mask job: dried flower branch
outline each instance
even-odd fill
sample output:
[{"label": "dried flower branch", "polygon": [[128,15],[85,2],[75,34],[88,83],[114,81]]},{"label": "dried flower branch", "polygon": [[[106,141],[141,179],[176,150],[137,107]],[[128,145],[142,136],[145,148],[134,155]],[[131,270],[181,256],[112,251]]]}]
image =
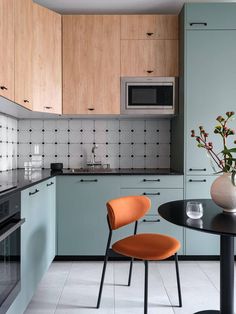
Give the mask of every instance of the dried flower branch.
[{"label": "dried flower branch", "polygon": [[[197,142],[197,147],[205,149],[216,164],[220,170],[219,172],[231,173],[232,179],[233,184],[235,184],[236,168],[236,158],[233,157],[233,154],[236,153],[236,147],[230,148],[227,147],[227,140],[229,136],[235,135],[235,130],[228,127],[228,122],[233,119],[235,113],[232,111],[226,113],[226,117],[220,116],[217,117],[216,120],[218,123],[214,129],[214,133],[220,135],[222,139],[223,145],[223,150],[218,153],[215,152],[214,147],[212,142],[208,140],[209,134],[205,130],[203,126],[199,126],[199,133],[197,136],[194,130],[191,130],[191,137],[195,138]],[[234,140],[234,144],[236,144],[236,140]]]}]

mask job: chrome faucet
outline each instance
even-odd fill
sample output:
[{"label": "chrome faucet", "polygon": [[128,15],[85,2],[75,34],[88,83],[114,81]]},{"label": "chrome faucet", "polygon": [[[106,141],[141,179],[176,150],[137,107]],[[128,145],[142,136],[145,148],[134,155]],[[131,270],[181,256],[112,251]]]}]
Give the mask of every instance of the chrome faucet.
[{"label": "chrome faucet", "polygon": [[95,151],[98,147],[98,146],[96,143],[92,148],[91,163],[93,165],[97,164],[96,163],[95,158]]}]

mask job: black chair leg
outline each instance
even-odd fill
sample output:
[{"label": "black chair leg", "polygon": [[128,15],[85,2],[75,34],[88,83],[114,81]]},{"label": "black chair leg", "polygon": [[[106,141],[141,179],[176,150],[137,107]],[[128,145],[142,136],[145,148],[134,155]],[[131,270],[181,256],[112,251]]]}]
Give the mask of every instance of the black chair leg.
[{"label": "black chair leg", "polygon": [[144,291],[144,314],[147,314],[148,312],[148,261],[145,260],[144,262],[145,264],[145,276]]},{"label": "black chair leg", "polygon": [[100,306],[101,299],[103,287],[105,275],[108,258],[108,255],[106,254],[103,266],[102,275],[100,285],[98,298],[97,303],[97,308],[101,307]]},{"label": "black chair leg", "polygon": [[129,274],[128,281],[128,286],[132,285],[131,284],[132,271],[133,267],[133,259],[134,261],[133,257],[130,262]]},{"label": "black chair leg", "polygon": [[97,304],[97,306],[95,307],[99,308],[100,306],[101,299],[103,287],[105,275],[107,263],[109,255],[109,251],[111,240],[112,235],[112,231],[110,228],[110,231],[107,243],[105,257],[104,256],[104,261],[102,273],[100,285],[98,297]]},{"label": "black chair leg", "polygon": [[177,281],[178,293],[179,303],[179,307],[182,307],[182,302],[181,289],[180,282],[179,273],[178,260],[178,256],[176,252],[175,255],[175,259],[176,273]]}]

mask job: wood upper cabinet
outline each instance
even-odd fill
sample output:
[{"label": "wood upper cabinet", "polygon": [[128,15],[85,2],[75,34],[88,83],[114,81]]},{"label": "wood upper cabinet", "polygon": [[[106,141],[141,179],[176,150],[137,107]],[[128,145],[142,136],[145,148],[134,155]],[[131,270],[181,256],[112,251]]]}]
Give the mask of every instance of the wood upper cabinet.
[{"label": "wood upper cabinet", "polygon": [[33,100],[32,97],[32,71],[33,53],[32,49],[33,37],[33,4],[32,0],[14,0],[15,24],[15,102],[29,109],[32,109]]},{"label": "wood upper cabinet", "polygon": [[33,33],[33,68],[32,72],[33,110],[37,111],[55,113],[61,114],[62,104],[62,71],[61,48],[61,16],[58,14],[34,3],[33,10],[33,20],[34,24]]},{"label": "wood upper cabinet", "polygon": [[120,113],[120,16],[110,15],[103,16],[99,15],[88,16],[79,15],[75,16],[63,16],[63,114],[116,114]]},{"label": "wood upper cabinet", "polygon": [[0,46],[0,95],[14,101],[14,0],[0,0],[0,41],[1,39]]},{"label": "wood upper cabinet", "polygon": [[121,40],[121,76],[178,76],[178,40]]},{"label": "wood upper cabinet", "polygon": [[178,15],[121,15],[121,39],[178,39]]}]

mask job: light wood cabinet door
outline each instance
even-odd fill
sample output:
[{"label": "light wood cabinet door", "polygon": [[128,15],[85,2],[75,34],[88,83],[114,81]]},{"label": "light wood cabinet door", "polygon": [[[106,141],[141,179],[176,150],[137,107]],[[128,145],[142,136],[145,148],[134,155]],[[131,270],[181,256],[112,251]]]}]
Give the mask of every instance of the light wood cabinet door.
[{"label": "light wood cabinet door", "polygon": [[178,76],[178,40],[150,40],[148,41],[144,40],[121,40],[121,76]]},{"label": "light wood cabinet door", "polygon": [[178,15],[121,15],[121,39],[178,39]]},{"label": "light wood cabinet door", "polygon": [[14,0],[0,0],[0,95],[14,101]]},{"label": "light wood cabinet door", "polygon": [[32,73],[33,53],[32,49],[33,37],[33,4],[32,0],[14,0],[15,24],[15,102],[31,110],[33,101],[32,96]]},{"label": "light wood cabinet door", "polygon": [[61,48],[61,16],[56,13],[34,3],[33,12],[33,19],[34,23],[33,36],[33,77],[32,81],[33,91],[33,110],[37,111],[55,113],[61,114],[62,106],[62,71]]},{"label": "light wood cabinet door", "polygon": [[63,16],[63,114],[116,114],[120,113],[120,16],[111,15],[107,16],[97,15],[92,16]]}]

